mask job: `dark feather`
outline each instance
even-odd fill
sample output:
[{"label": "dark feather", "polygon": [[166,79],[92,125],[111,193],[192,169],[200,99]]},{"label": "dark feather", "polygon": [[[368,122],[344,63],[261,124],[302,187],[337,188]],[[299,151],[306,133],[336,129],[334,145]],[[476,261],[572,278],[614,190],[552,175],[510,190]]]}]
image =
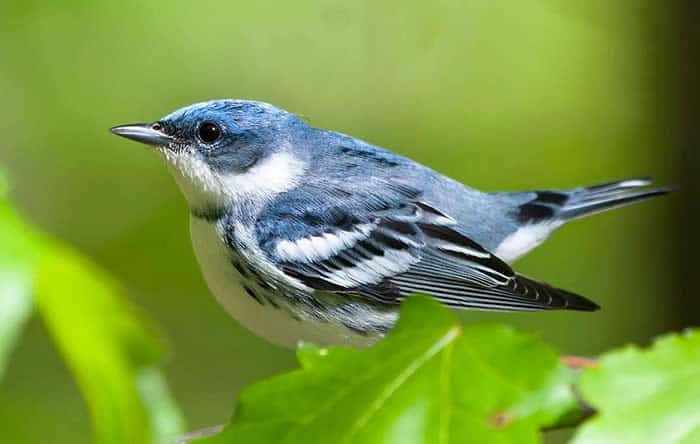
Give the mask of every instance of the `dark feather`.
[{"label": "dark feather", "polygon": [[517,216],[519,223],[535,223],[544,221],[559,220],[564,221],[586,216],[669,193],[672,189],[667,187],[649,188],[651,181],[647,178],[637,178],[605,183],[569,191],[543,190],[534,192],[536,197],[519,207]]},{"label": "dark feather", "polygon": [[[353,244],[328,255],[311,258],[276,260],[283,271],[312,289],[351,294],[386,304],[398,304],[408,295],[415,292],[428,293],[449,307],[494,310],[533,310],[552,309],[597,310],[597,305],[575,294],[515,274],[508,265],[459,231],[449,216],[425,203],[417,201],[409,190],[398,187],[394,200],[375,196],[362,213],[356,208],[347,208],[348,214],[344,216],[342,206],[334,205],[332,215],[314,231],[315,226],[297,227],[292,231],[306,234],[295,238],[318,236],[323,233],[339,236],[360,232],[355,227],[371,225],[371,229]],[[541,200],[554,205],[563,200],[553,194],[542,194]],[[304,217],[302,221],[318,223],[321,217]]]}]

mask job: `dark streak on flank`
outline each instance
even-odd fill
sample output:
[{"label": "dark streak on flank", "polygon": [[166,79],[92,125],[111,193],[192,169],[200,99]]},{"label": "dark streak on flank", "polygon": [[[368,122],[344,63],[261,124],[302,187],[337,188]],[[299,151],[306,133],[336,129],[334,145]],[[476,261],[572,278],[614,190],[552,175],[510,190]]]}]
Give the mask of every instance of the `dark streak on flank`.
[{"label": "dark streak on flank", "polygon": [[257,302],[262,306],[266,305],[264,303],[251,288],[246,285],[244,285],[243,288],[249,296],[250,296]]},{"label": "dark streak on flank", "polygon": [[225,210],[220,208],[204,207],[206,208],[191,208],[190,212],[193,217],[204,220],[208,222],[213,223],[218,222],[225,214]]},{"label": "dark streak on flank", "polygon": [[274,300],[274,297],[270,297],[267,293],[263,293],[263,295],[266,301],[273,307],[279,309],[280,307],[278,303]]},{"label": "dark streak on flank", "polygon": [[370,333],[370,331],[363,329],[357,327],[351,323],[347,322],[343,322],[343,325],[348,329],[357,334],[361,336],[368,336]]},{"label": "dark streak on flank", "polygon": [[242,277],[248,277],[249,275],[248,270],[240,264],[240,262],[234,259],[230,261],[234,267],[237,271]]},{"label": "dark streak on flank", "polygon": [[268,283],[268,282],[263,279],[257,274],[256,275],[256,281],[259,286],[263,289],[268,290],[274,290],[274,287]]}]

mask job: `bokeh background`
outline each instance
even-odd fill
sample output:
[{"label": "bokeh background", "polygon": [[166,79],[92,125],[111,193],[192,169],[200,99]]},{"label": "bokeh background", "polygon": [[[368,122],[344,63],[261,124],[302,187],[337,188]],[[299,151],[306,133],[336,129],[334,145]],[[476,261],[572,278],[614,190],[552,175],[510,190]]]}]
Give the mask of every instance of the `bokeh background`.
[{"label": "bokeh background", "polygon": [[[518,270],[592,297],[605,308],[600,313],[463,314],[465,322],[504,321],[540,335],[567,353],[591,355],[628,342],[647,343],[655,334],[699,324],[700,298],[695,290],[698,243],[697,167],[698,163],[698,8],[694,1],[455,0],[413,1],[332,0],[171,2],[167,1],[1,0],[0,11],[0,164],[12,182],[12,198],[27,219],[79,248],[112,273],[129,289],[131,300],[159,323],[171,346],[165,373],[192,429],[225,422],[243,384],[295,367],[293,352],[272,346],[240,328],[212,299],[204,285],[190,249],[187,207],[160,159],[153,152],[108,134],[114,124],[153,120],[189,103],[214,98],[248,98],[267,101],[302,115],[313,124],[348,133],[409,156],[474,187],[494,191],[549,187],[570,187],[638,175],[653,175],[660,183],[681,184],[681,194],[572,223],[516,265]],[[90,441],[90,422],[78,391],[38,319],[30,324],[0,385],[0,441],[16,443],[78,443]]]}]

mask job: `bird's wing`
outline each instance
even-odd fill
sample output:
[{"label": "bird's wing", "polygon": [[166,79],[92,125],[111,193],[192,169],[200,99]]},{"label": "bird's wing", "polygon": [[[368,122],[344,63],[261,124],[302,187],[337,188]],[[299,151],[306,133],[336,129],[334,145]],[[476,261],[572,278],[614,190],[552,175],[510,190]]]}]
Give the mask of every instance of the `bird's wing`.
[{"label": "bird's wing", "polygon": [[420,191],[397,181],[388,181],[381,187],[371,187],[372,192],[364,196],[362,190],[346,193],[341,200],[332,195],[337,191],[325,185],[316,189],[309,185],[291,192],[265,210],[259,219],[257,235],[261,245],[273,261],[288,275],[314,289],[359,295],[378,302],[393,304],[416,292],[429,293],[446,305],[457,308],[471,308],[491,310],[531,310],[561,308],[587,310],[596,309],[596,305],[579,296],[515,274],[508,265],[459,231],[455,220],[434,206],[422,201]]}]

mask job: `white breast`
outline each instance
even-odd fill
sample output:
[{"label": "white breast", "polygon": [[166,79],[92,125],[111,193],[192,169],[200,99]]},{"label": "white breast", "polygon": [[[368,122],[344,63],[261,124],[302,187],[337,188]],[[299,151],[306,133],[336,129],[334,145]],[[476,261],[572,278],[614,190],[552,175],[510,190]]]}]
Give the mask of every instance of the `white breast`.
[{"label": "white breast", "polygon": [[363,346],[374,342],[375,338],[358,335],[340,324],[307,320],[297,320],[291,317],[286,310],[266,305],[262,305],[243,291],[240,276],[230,262],[230,253],[222,242],[215,225],[204,220],[192,217],[190,221],[193,247],[207,285],[218,301],[239,323],[259,336],[275,344],[287,347],[294,347],[301,340],[321,345],[340,344]]}]

